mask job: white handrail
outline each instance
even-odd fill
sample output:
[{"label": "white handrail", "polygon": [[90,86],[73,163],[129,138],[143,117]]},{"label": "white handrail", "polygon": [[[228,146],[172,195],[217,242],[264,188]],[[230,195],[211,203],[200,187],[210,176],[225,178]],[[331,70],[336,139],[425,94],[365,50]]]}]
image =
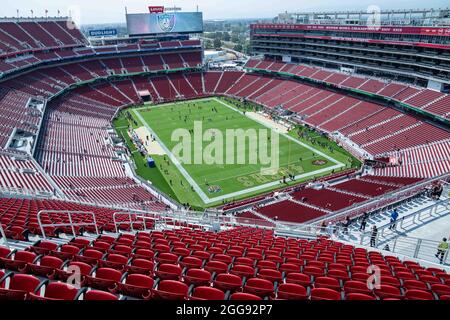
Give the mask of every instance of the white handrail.
[{"label": "white handrail", "polygon": [[[133,220],[132,217],[133,215],[137,219],[142,219],[143,221],[144,230],[147,230],[146,220],[149,220],[158,221],[160,217],[157,213],[144,213],[146,214],[139,212],[126,212],[122,211],[120,212],[115,212],[113,215],[113,221],[116,233],[119,233],[120,225],[127,222],[127,221],[118,221],[117,218],[118,215],[124,215],[128,216],[128,222],[130,223],[130,227],[132,232],[134,232],[133,223],[134,223],[138,220]],[[150,216],[153,214],[155,216]]]},{"label": "white handrail", "polygon": [[[448,212],[450,209],[450,198],[447,199],[441,200],[419,210],[403,216],[394,223],[388,223],[384,226],[378,227],[378,233],[382,236],[384,235],[384,231],[389,228],[394,224],[396,226],[398,225],[400,229],[404,229],[405,220],[410,219],[413,221],[417,219],[418,221],[426,215],[431,216],[438,213],[444,212]],[[363,238],[371,232],[367,232],[362,234],[361,243],[363,242]]]},{"label": "white handrail", "polygon": [[[43,238],[46,239],[45,227],[63,227],[70,226],[74,237],[76,236],[75,228],[73,227],[80,226],[94,226],[96,231],[97,236],[99,233],[95,215],[93,212],[79,211],[55,210],[40,210],[37,215],[38,223],[40,227]],[[43,224],[41,218],[42,214],[56,214],[67,215],[69,219],[69,223],[57,223]],[[74,223],[72,217],[73,214],[80,215],[84,215],[92,217],[93,221],[92,223],[86,222],[78,223]]]},{"label": "white handrail", "polygon": [[0,225],[0,235],[2,236],[3,242],[4,242],[6,247],[9,248],[10,248],[9,244],[8,243],[8,239],[7,241],[6,235],[3,228],[1,224]]},{"label": "white handrail", "polygon": [[336,222],[347,216],[352,217],[366,212],[370,212],[387,207],[401,201],[405,200],[418,194],[425,190],[425,187],[436,181],[444,181],[450,178],[450,172],[441,176],[428,179],[424,181],[420,181],[412,185],[400,188],[400,189],[392,191],[381,196],[373,198],[353,206],[354,207],[348,207],[341,210],[314,220],[310,223],[319,223],[325,221],[332,221]]}]

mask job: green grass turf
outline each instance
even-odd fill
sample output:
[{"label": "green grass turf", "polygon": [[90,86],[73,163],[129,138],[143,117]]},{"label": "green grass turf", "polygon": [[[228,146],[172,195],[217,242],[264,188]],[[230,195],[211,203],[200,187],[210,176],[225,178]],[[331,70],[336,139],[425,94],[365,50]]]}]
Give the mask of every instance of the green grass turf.
[{"label": "green grass turf", "polygon": [[[334,165],[334,162],[328,162],[321,166],[313,165],[312,160],[324,159],[312,151],[280,135],[280,171],[274,176],[264,176],[260,175],[261,164],[231,165],[183,164],[184,168],[206,194],[211,198],[270,182],[280,180],[282,176],[288,173],[299,174],[316,170]],[[240,128],[244,129],[251,128],[258,129],[267,128],[257,122],[244,116],[212,99],[206,99],[152,107],[146,107],[138,111],[167,147],[172,150],[177,142],[171,141],[172,132],[178,128],[192,129],[194,121],[202,121],[203,129],[215,128],[223,132],[227,129]],[[187,181],[170,161],[160,156],[154,156],[158,167],[151,169],[145,166],[145,159],[135,151],[133,157],[137,167],[137,173],[180,202],[199,207],[206,207],[200,197],[193,192]],[[337,160],[349,166],[349,159],[353,160],[348,154],[325,138],[313,136],[314,132],[307,132],[301,140]],[[279,187],[284,185],[278,185],[253,192],[234,198],[235,200],[253,195]],[[210,194],[207,185],[218,185],[222,191]],[[329,174],[331,170],[319,175],[302,179],[302,181]],[[292,137],[299,138],[297,129],[289,133]],[[323,146],[317,143],[324,139]],[[133,124],[134,127],[140,127],[139,120],[137,125]],[[314,142],[308,141],[305,137],[311,138]],[[220,204],[220,201],[207,206]],[[203,142],[204,147],[210,143]],[[217,112],[211,110],[214,106]],[[187,115],[187,122],[183,121]]]},{"label": "green grass turf", "polygon": [[[130,124],[127,120],[122,113],[114,122],[113,124],[119,136],[124,139],[128,148],[130,152],[134,163],[136,167],[135,168],[136,173],[142,178],[148,181],[153,184],[161,191],[172,198],[178,201],[177,195],[176,194],[169,185],[163,175],[158,169],[154,168],[149,168],[146,163],[146,158],[141,155],[138,151],[135,146],[132,142],[127,132]],[[160,161],[159,157],[154,155],[155,161]],[[139,126],[132,124],[135,129]]]}]

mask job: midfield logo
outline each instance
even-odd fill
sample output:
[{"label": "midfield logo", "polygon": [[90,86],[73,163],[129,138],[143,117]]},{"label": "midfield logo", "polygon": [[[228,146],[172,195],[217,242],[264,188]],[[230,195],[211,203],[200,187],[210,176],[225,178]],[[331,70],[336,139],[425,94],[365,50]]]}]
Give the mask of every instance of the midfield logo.
[{"label": "midfield logo", "polygon": [[[277,173],[279,168],[279,134],[272,130],[266,129],[226,129],[224,133],[218,129],[211,128],[204,131],[202,121],[194,121],[194,128],[190,131],[184,128],[179,128],[173,131],[171,137],[172,142],[178,142],[171,151],[181,164],[231,165],[238,164],[253,165],[260,164],[268,167],[261,167],[260,172],[263,175],[272,175]],[[207,143],[204,147],[204,142]]]}]

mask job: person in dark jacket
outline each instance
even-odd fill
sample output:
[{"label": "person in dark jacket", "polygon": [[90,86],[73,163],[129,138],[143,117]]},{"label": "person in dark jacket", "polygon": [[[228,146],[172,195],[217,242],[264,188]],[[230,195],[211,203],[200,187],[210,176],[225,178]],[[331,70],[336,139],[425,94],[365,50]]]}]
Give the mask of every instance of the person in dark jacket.
[{"label": "person in dark jacket", "polygon": [[351,223],[350,219],[347,215],[345,222],[343,224],[344,228],[343,233],[346,235],[348,235],[348,229]]},{"label": "person in dark jacket", "polygon": [[361,231],[365,231],[365,229],[367,225],[367,215],[368,217],[367,213],[365,213],[362,218],[361,223],[359,230]]},{"label": "person in dark jacket", "polygon": [[372,247],[376,247],[376,241],[378,233],[378,230],[376,226],[374,225],[372,229],[372,231],[370,241],[370,246]]}]

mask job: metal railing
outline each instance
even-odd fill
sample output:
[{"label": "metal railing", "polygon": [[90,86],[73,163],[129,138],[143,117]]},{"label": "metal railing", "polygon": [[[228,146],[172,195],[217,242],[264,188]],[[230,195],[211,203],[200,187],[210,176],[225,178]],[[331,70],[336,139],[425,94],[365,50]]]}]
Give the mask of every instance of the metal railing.
[{"label": "metal railing", "polygon": [[[99,233],[95,215],[93,212],[77,211],[53,210],[40,210],[37,215],[38,223],[41,230],[42,236],[46,240],[46,236],[45,227],[71,227],[72,232],[74,237],[77,236],[75,229],[75,227],[90,226],[94,226],[97,236]],[[67,216],[69,221],[68,223],[42,223],[41,215],[46,214],[52,215],[54,214],[58,215]],[[92,222],[73,222],[73,215],[92,217]]]},{"label": "metal railing", "polygon": [[22,197],[26,197],[45,198],[53,198],[54,196],[55,195],[51,192],[47,191],[34,190],[25,188],[9,187],[0,187],[0,195],[8,197],[18,197],[16,196]]},{"label": "metal railing", "polygon": [[[397,233],[404,232],[410,227],[416,226],[424,223],[426,219],[438,218],[442,216],[450,213],[450,198],[436,202],[431,205],[406,215],[394,223],[390,222],[378,228],[378,232],[374,242],[377,247],[383,247],[388,245],[390,251],[394,253],[401,254],[415,258],[435,262],[437,258],[434,256],[437,252],[437,248],[440,242],[439,241],[417,238]],[[361,233],[359,244],[367,246],[370,246],[371,232]],[[443,261],[447,264],[448,253],[446,251]]]},{"label": "metal railing", "polygon": [[0,233],[2,240],[7,248],[10,248],[8,242],[7,237],[6,239],[6,235],[3,228],[1,224],[0,225]]},{"label": "metal railing", "polygon": [[[134,232],[139,230],[134,228],[135,223],[142,223],[143,227],[145,231],[149,230],[147,227],[147,223],[145,222],[150,221],[154,221],[153,228],[149,229],[153,230],[156,224],[162,220],[159,214],[153,213],[128,212],[115,212],[113,215],[113,222],[116,233],[120,233],[120,226],[124,224],[129,223],[130,227],[130,231]],[[125,216],[128,220],[123,220],[118,218],[120,216]]]},{"label": "metal railing", "polygon": [[[436,256],[440,242],[432,240],[418,238],[405,236],[398,236],[393,239],[389,241],[383,241],[379,243],[375,242],[379,249],[387,248],[391,253],[399,254],[413,258],[428,261],[435,263],[439,263],[441,261]],[[449,265],[450,261],[448,261],[448,251],[447,249],[442,260],[444,264]],[[365,243],[364,243],[360,244],[369,246]]]},{"label": "metal railing", "polygon": [[354,217],[362,214],[366,212],[372,212],[389,206],[399,202],[403,201],[420,194],[420,193],[425,191],[425,187],[429,186],[433,182],[442,180],[443,181],[450,179],[450,172],[441,176],[428,179],[424,181],[420,181],[412,185],[398,189],[380,196],[355,205],[349,208],[345,208],[332,214],[311,221],[311,223],[320,223],[324,221],[329,221],[336,222],[342,220],[343,217]]},{"label": "metal railing", "polygon": [[[174,222],[181,222],[184,224],[190,224],[205,227],[210,229],[219,224],[222,227],[255,227],[275,230],[276,224],[263,219],[243,218],[227,215],[217,212],[200,212],[184,210],[174,210],[176,211],[164,212],[134,212],[130,211],[116,212],[113,215],[113,221],[116,232],[119,232],[120,225],[129,223],[131,231],[136,231],[132,225],[147,220],[152,220],[156,223],[159,223],[163,227],[172,224],[172,228]],[[144,230],[147,230],[145,223],[144,224]],[[121,215],[123,218],[119,219]]]},{"label": "metal railing", "polygon": [[426,218],[439,217],[443,213],[445,214],[450,213],[450,198],[442,200],[435,203],[430,206],[404,216],[399,220],[399,225],[401,229],[406,229],[408,226],[423,222]]},{"label": "metal railing", "polygon": [[[378,228],[378,237],[385,237],[385,233],[388,230],[401,231],[401,230],[405,231],[408,227],[422,223],[423,223],[426,218],[431,218],[435,217],[437,218],[443,213],[445,214],[450,213],[450,198],[441,200],[417,211],[411,213],[404,216],[395,222],[393,223],[390,222]],[[363,244],[366,238],[370,238],[370,232],[362,233],[360,243]]]}]

